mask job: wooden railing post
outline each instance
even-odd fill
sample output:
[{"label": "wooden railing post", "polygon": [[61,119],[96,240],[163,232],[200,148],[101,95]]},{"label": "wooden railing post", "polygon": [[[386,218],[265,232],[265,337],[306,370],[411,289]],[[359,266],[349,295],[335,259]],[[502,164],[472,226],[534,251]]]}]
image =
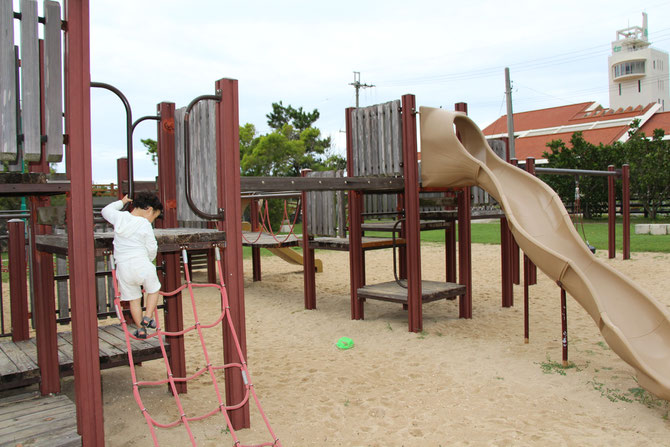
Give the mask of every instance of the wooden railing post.
[{"label": "wooden railing post", "polygon": [[9,236],[9,244],[8,248],[9,264],[10,300],[12,332],[12,340],[16,342],[30,339],[29,338],[28,297],[27,293],[26,254],[25,223],[20,219],[10,219],[7,224]]}]

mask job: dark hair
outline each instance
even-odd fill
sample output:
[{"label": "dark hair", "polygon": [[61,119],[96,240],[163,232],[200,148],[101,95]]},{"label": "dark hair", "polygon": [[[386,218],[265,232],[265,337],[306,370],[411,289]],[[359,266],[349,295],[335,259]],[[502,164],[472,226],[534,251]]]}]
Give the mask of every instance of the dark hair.
[{"label": "dark hair", "polygon": [[163,206],[158,197],[154,194],[150,192],[146,191],[142,191],[135,194],[135,196],[132,203],[135,208],[148,209],[146,208],[152,207],[154,210],[163,211]]}]

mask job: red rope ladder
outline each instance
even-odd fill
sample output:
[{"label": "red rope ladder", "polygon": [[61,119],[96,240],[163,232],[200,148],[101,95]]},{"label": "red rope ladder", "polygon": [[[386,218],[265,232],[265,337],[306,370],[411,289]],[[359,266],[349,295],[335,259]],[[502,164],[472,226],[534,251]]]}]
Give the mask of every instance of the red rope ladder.
[{"label": "red rope ladder", "polygon": [[[195,324],[179,332],[162,331],[157,310],[155,311],[156,331],[146,338],[158,337],[168,379],[154,381],[138,381],[130,343],[131,338],[137,340],[129,331],[121,312],[120,299],[113,256],[110,256],[115,297],[115,308],[124,330],[135,399],[145,418],[150,430],[154,445],[159,446],[154,427],[171,428],[183,424],[187,432],[192,445],[196,445],[189,423],[207,418],[220,412],[224,417],[235,447],[243,447],[239,440],[226,411],[238,409],[245,405],[252,396],[273,441],[245,447],[281,446],[280,440],[275,435],[256,395],[232,320],[229,303],[226,291],[219,248],[215,246],[216,262],[221,284],[196,284],[191,282],[186,251],[182,248],[186,284],[171,292],[160,292],[164,297],[171,297],[188,288]],[[173,377],[167,355],[163,336],[181,336],[194,330],[198,333],[206,366],[187,377]],[[209,373],[217,396],[218,407],[203,415],[187,417],[175,385],[176,382],[187,382],[204,374]],[[225,318],[228,322],[240,362],[215,366],[211,363],[203,335],[203,330],[219,325]],[[143,403],[139,391],[140,387],[168,385],[168,382],[180,415],[179,419],[168,424],[159,423],[149,413]],[[245,396],[238,404],[226,406],[221,395],[215,372],[227,368],[239,368],[243,378],[245,389]],[[221,298],[222,312],[212,324],[202,324],[199,320],[193,290],[202,287],[218,288]]]}]

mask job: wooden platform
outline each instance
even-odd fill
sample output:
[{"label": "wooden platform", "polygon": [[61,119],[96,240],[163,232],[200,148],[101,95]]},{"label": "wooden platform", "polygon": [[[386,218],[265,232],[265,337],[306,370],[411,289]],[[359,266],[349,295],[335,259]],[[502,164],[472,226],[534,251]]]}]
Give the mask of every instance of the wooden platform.
[{"label": "wooden platform", "polygon": [[[359,299],[373,299],[398,303],[405,305],[407,304],[407,289],[400,286],[394,281],[368,285],[358,289],[358,295]],[[445,282],[427,281],[422,281],[422,303],[430,302],[442,299],[451,300],[466,293],[466,286],[459,284]]]},{"label": "wooden platform", "polygon": [[[342,251],[349,251],[349,238],[327,237],[317,237],[310,241],[310,248],[318,249]],[[362,239],[362,246],[363,250],[368,250],[392,248],[393,244],[392,238],[370,237],[363,236]],[[406,243],[405,239],[397,238],[395,240],[396,247],[404,246]]]},{"label": "wooden platform", "polygon": [[[363,231],[373,231],[390,232],[394,231],[395,221],[381,221],[379,222],[367,222],[362,224],[361,227]],[[450,227],[453,221],[449,220],[420,220],[420,231],[424,231],[438,229],[444,229]],[[401,225],[397,225],[395,231],[399,233]]]},{"label": "wooden platform", "polygon": [[291,247],[300,245],[301,240],[294,234],[286,235],[288,234],[273,235],[263,232],[242,231],[242,245],[247,246],[265,248],[270,248]]},{"label": "wooden platform", "polygon": [[[158,251],[162,253],[178,251],[185,245],[190,249],[204,249],[211,248],[215,245],[220,245],[225,244],[225,232],[209,229],[185,228],[176,228],[172,229],[155,229],[154,231],[158,244]],[[68,238],[66,233],[61,235],[38,235],[36,238],[36,245],[38,250],[43,252],[67,255],[68,249]],[[114,232],[96,232],[94,235],[94,247],[97,253],[101,253],[105,251],[113,251]]]},{"label": "wooden platform", "polygon": [[74,404],[64,395],[42,397],[37,394],[27,393],[0,399],[0,446],[45,447],[59,447],[82,446],[81,438],[77,432],[76,421],[76,409]]},{"label": "wooden platform", "polygon": [[[26,341],[14,342],[7,340],[0,342],[0,390],[4,390],[28,385],[40,382],[40,374],[37,362],[37,353],[36,340],[32,338]],[[128,364],[127,353],[124,333],[120,324],[103,326],[98,327],[100,368],[105,369]],[[73,374],[74,365],[73,356],[72,336],[71,332],[59,332],[58,337],[58,352],[61,376],[68,376]],[[133,358],[136,363],[163,357],[157,337],[145,340],[131,340]],[[169,345],[165,347],[169,350]]]}]

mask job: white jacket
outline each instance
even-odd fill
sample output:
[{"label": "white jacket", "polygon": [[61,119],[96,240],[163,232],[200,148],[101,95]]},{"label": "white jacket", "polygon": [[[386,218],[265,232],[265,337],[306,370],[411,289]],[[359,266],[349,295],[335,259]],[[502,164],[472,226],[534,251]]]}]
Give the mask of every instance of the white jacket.
[{"label": "white jacket", "polygon": [[114,226],[114,257],[117,263],[121,263],[136,259],[147,259],[152,262],[155,259],[157,251],[157,241],[151,224],[146,218],[133,215],[126,211],[120,211],[123,207],[123,202],[119,200],[109,204],[101,210],[102,216]]}]

